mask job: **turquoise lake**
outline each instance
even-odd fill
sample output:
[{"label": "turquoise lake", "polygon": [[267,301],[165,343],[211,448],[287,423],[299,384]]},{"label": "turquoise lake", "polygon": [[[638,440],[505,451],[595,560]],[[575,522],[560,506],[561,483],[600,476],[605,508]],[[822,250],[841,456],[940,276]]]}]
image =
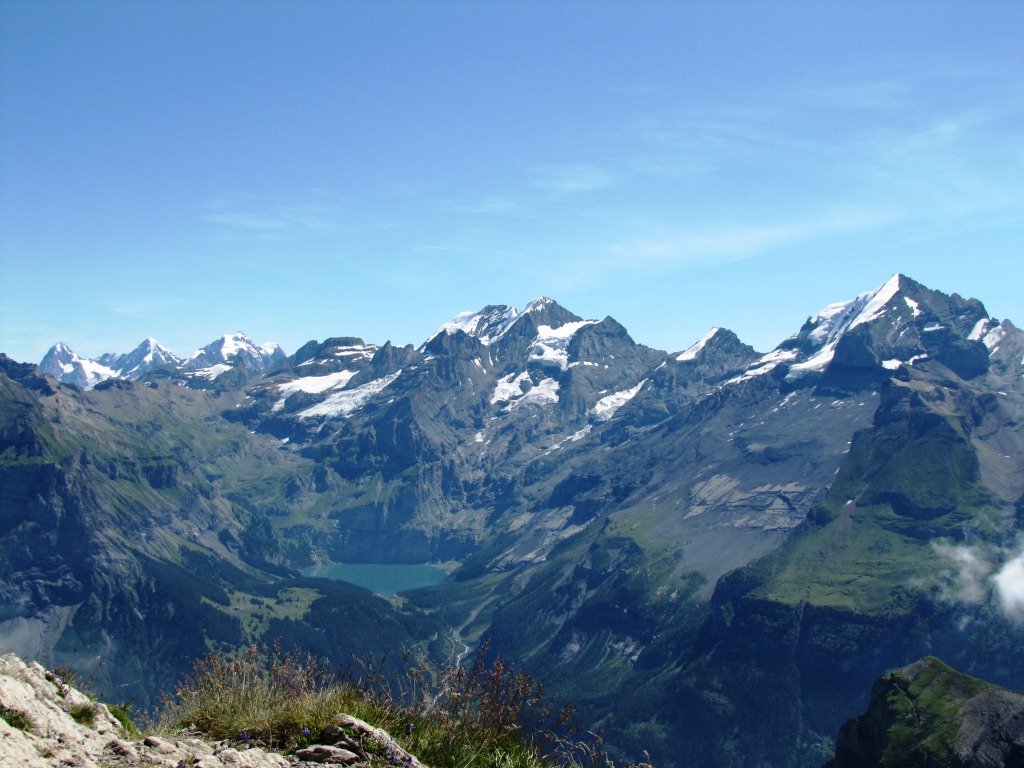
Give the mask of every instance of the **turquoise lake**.
[{"label": "turquoise lake", "polygon": [[368,588],[373,592],[385,596],[393,596],[402,591],[437,584],[444,580],[447,574],[442,568],[427,564],[348,564],[336,563],[307,568],[302,572],[307,576],[325,578],[344,581]]}]

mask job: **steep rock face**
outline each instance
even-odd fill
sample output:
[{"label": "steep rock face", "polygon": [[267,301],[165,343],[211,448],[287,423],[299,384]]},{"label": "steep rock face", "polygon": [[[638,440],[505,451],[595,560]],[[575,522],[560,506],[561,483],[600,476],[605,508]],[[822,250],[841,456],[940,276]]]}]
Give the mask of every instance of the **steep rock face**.
[{"label": "steep rock face", "polygon": [[1024,694],[1011,692],[957,672],[932,656],[883,676],[873,684],[868,711],[843,725],[837,741],[835,756],[826,764],[826,768],[867,768],[871,766],[890,766],[950,768],[995,768],[1024,765]]}]

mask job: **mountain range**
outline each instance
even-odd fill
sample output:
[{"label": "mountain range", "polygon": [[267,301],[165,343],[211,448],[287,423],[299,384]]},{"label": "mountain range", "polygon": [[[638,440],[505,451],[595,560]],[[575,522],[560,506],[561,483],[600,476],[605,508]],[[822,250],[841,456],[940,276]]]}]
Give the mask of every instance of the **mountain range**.
[{"label": "mountain range", "polygon": [[[615,319],[586,320],[544,297],[519,310],[498,304],[457,316],[419,346],[373,345],[349,336],[309,342],[292,355],[236,333],[182,360],[149,339],[132,353],[85,361],[58,343],[38,367],[0,357],[0,645],[27,657],[92,665],[100,683],[149,707],[204,650],[279,639],[337,659],[407,647],[441,657],[483,646],[548,681],[550,691],[576,702],[580,718],[626,756],[648,749],[659,766],[819,765],[832,755],[838,726],[865,708],[872,679],[930,653],[1006,687],[1024,688],[1024,434],[1024,333],[989,316],[981,302],[934,291],[901,274],[878,288],[824,308],[774,350],[758,353],[726,328],[715,328],[686,350],[669,353],[642,346]],[[306,575],[331,562],[371,566],[436,563],[450,573],[444,581],[385,600],[362,588]]]},{"label": "mountain range", "polygon": [[107,353],[96,359],[83,359],[62,342],[58,342],[48,351],[39,365],[40,372],[51,376],[60,382],[88,390],[109,379],[117,378],[134,381],[157,371],[172,372],[187,381],[212,383],[224,374],[230,372],[229,380],[236,383],[269,370],[286,359],[284,352],[276,343],[257,345],[242,332],[224,336],[182,359],[152,338],[147,338],[133,351],[125,354]]}]

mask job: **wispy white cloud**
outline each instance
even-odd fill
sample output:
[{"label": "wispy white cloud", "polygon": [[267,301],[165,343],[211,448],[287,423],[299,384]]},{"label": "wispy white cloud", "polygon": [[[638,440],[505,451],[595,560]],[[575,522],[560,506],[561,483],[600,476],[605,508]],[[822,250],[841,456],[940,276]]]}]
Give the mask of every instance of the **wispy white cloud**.
[{"label": "wispy white cloud", "polygon": [[935,542],[932,548],[952,566],[939,576],[939,598],[950,603],[975,606],[992,600],[995,605],[1006,617],[1016,621],[1024,622],[1024,553],[1019,546],[1015,549],[977,545],[955,545],[949,542]]},{"label": "wispy white cloud", "polygon": [[1002,610],[1008,615],[1019,620],[1024,620],[1024,551],[1020,555],[1006,562],[993,578],[996,592]]},{"label": "wispy white cloud", "polygon": [[987,599],[989,590],[988,582],[994,567],[987,553],[980,547],[957,545],[947,542],[935,542],[932,547],[941,557],[949,561],[952,567],[941,575],[939,584],[940,598],[946,602],[979,605]]},{"label": "wispy white cloud", "polygon": [[741,260],[757,256],[789,245],[841,234],[874,229],[891,224],[898,219],[895,214],[877,211],[863,211],[764,225],[739,224],[710,231],[684,231],[661,237],[643,238],[611,245],[609,249],[610,261],[617,264],[662,269]]},{"label": "wispy white cloud", "polygon": [[262,215],[250,213],[215,213],[204,216],[207,221],[234,229],[261,231],[279,230],[285,228],[289,222],[279,216]]},{"label": "wispy white cloud", "polygon": [[820,106],[846,110],[902,109],[908,107],[906,97],[913,92],[911,86],[906,80],[894,78],[854,80],[834,85],[811,87],[794,93],[794,98],[814,106]]},{"label": "wispy white cloud", "polygon": [[204,220],[216,226],[221,237],[230,240],[265,240],[289,238],[304,235],[335,232],[343,227],[344,209],[336,203],[302,200],[286,202],[260,200],[251,196],[245,195],[236,198],[223,198],[209,202]]},{"label": "wispy white cloud", "polygon": [[576,197],[592,193],[597,193],[616,186],[618,178],[610,169],[590,163],[571,163],[569,164],[536,166],[528,169],[524,172],[525,179],[507,179],[504,190],[483,195],[468,202],[460,202],[446,206],[451,213],[463,215],[504,216],[513,215],[519,218],[543,217],[550,212],[552,205],[576,204]]},{"label": "wispy white cloud", "polygon": [[476,202],[456,205],[452,207],[452,211],[459,214],[471,214],[498,215],[511,213],[522,209],[524,202],[521,198],[506,194],[487,195]]},{"label": "wispy white cloud", "polygon": [[616,176],[608,169],[586,163],[536,167],[532,172],[532,187],[558,195],[569,195],[607,189],[616,183]]}]

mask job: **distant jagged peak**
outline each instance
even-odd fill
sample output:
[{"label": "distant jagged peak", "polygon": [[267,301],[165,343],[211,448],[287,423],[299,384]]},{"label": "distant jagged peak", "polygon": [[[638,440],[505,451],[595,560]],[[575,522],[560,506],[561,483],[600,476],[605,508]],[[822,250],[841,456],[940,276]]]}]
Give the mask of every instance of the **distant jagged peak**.
[{"label": "distant jagged peak", "polygon": [[88,391],[104,380],[118,376],[118,372],[97,361],[80,357],[65,342],[57,342],[45,355],[39,365],[40,372],[52,376],[61,383],[69,384]]},{"label": "distant jagged peak", "polygon": [[58,341],[49,349],[40,362],[39,367],[42,372],[60,378],[61,373],[66,372],[66,366],[70,366],[81,358],[63,341]]},{"label": "distant jagged peak", "polygon": [[488,346],[497,342],[522,320],[529,318],[537,328],[545,326],[552,330],[559,329],[569,323],[580,323],[582,319],[564,308],[551,298],[540,296],[530,301],[521,312],[511,305],[495,304],[485,306],[482,310],[462,312],[443,325],[425,342],[424,347],[442,333],[453,334],[461,332],[478,339],[481,343]]},{"label": "distant jagged peak", "polygon": [[257,344],[243,332],[224,335],[202,348],[191,353],[184,362],[184,368],[198,368],[216,364],[239,363],[255,370],[262,369],[284,358],[286,354],[277,343]]},{"label": "distant jagged peak", "polygon": [[975,299],[965,299],[957,294],[948,295],[928,288],[903,274],[896,273],[877,289],[859,295],[852,300],[831,304],[809,319],[793,338],[801,338],[820,346],[832,344],[849,331],[859,326],[884,320],[891,325],[901,324],[919,326],[922,333],[946,330],[972,340],[979,338],[990,319],[982,303]]},{"label": "distant jagged peak", "polygon": [[558,304],[551,298],[544,296],[538,296],[530,301],[523,310],[523,314],[543,311],[550,306]]},{"label": "distant jagged peak", "polygon": [[[800,330],[773,350],[750,365],[745,373],[734,379],[740,381],[786,366],[785,379],[791,382],[812,374],[822,374],[834,368],[833,362],[839,360],[841,368],[862,370],[864,382],[871,377],[866,371],[879,367],[892,371],[930,359],[938,359],[961,375],[969,377],[983,372],[987,363],[979,341],[994,330],[980,301],[930,289],[901,273],[896,273],[876,289],[860,294],[852,299],[831,304],[807,319]],[[851,378],[845,386],[855,386]]]},{"label": "distant jagged peak", "polygon": [[126,354],[116,354],[110,353],[99,358],[99,362],[107,365],[118,372],[119,376],[127,378],[135,378],[143,373],[158,367],[170,365],[176,366],[182,362],[172,351],[162,345],[152,337],[148,337],[132,351]]},{"label": "distant jagged peak", "polygon": [[469,311],[460,313],[454,318],[440,327],[431,337],[428,341],[432,340],[442,333],[453,334],[459,331],[476,338],[484,345],[489,345],[501,338],[508,329],[520,317],[520,313],[513,307],[505,305],[487,305],[482,310],[475,312]]},{"label": "distant jagged peak", "polygon": [[[860,294],[852,300],[837,302],[827,306],[808,320],[797,335],[803,335],[820,345],[826,345],[834,342],[847,331],[859,325],[870,322],[878,317],[893,298],[900,292],[903,285],[907,283],[907,278],[900,273],[896,273],[877,289]],[[905,303],[915,317],[920,313],[919,303],[911,298],[905,296]]]},{"label": "distant jagged peak", "polygon": [[152,337],[147,337],[128,355],[139,355],[148,356],[155,360],[162,358],[177,361],[181,360],[169,349]]},{"label": "distant jagged peak", "polygon": [[255,349],[256,345],[247,335],[239,331],[232,334],[225,334],[202,348],[196,350],[189,355],[187,359],[191,360],[203,354],[210,354],[214,353],[220,355],[225,359],[232,357],[242,351],[248,349]]},{"label": "distant jagged peak", "polygon": [[57,341],[48,352],[48,354],[61,355],[65,355],[77,357],[73,350],[63,341]]},{"label": "distant jagged peak", "polygon": [[290,361],[292,366],[312,366],[359,365],[372,359],[379,347],[373,344],[367,344],[361,337],[330,337],[321,342],[316,340],[312,340],[303,345],[295,352]]},{"label": "distant jagged peak", "polygon": [[696,367],[703,371],[703,376],[716,376],[743,369],[747,364],[762,356],[749,345],[745,343],[732,331],[723,327],[717,326],[712,328],[699,340],[682,352],[669,355],[669,360],[687,367]]},{"label": "distant jagged peak", "polygon": [[547,326],[553,329],[557,329],[568,323],[579,323],[584,319],[571,312],[554,300],[545,296],[539,296],[528,303],[521,314],[521,318],[530,318],[536,326]]}]

